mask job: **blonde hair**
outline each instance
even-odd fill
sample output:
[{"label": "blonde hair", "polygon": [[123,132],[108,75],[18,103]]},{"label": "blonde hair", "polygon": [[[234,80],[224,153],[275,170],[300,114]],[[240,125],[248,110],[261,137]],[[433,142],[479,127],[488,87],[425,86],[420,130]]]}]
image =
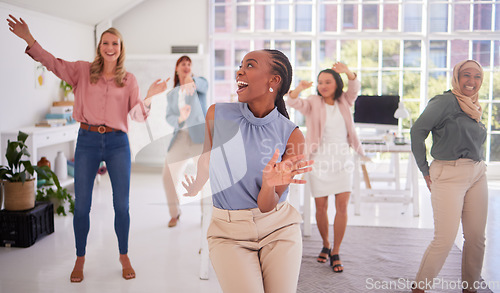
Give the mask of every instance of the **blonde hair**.
[{"label": "blonde hair", "polygon": [[122,36],[120,32],[115,28],[111,27],[102,33],[96,51],[96,56],[90,67],[90,82],[93,84],[97,83],[102,74],[103,69],[104,65],[104,60],[100,52],[100,47],[102,42],[102,38],[104,34],[109,33],[113,35],[118,37],[120,41],[120,54],[117,60],[115,71],[115,83],[120,87],[124,87],[124,79],[126,75],[126,71],[124,66],[125,56],[125,48]]}]

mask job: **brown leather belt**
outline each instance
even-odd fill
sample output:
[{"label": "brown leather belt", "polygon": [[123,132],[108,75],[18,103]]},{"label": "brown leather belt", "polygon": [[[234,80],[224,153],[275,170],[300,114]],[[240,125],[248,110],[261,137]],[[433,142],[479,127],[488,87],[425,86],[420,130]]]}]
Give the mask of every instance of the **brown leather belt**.
[{"label": "brown leather belt", "polygon": [[101,134],[107,133],[115,131],[119,131],[120,130],[116,129],[103,125],[90,125],[86,123],[81,123],[80,126],[80,128],[90,131],[97,132]]}]

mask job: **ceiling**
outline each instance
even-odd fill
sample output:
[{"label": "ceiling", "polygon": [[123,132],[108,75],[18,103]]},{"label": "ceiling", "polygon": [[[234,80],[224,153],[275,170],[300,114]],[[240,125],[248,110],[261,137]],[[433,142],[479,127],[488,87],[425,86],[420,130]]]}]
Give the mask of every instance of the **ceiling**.
[{"label": "ceiling", "polygon": [[0,0],[3,2],[23,8],[31,10],[61,18],[70,20],[93,26],[105,20],[112,20],[118,17],[145,0],[83,0],[85,1],[70,0]]}]

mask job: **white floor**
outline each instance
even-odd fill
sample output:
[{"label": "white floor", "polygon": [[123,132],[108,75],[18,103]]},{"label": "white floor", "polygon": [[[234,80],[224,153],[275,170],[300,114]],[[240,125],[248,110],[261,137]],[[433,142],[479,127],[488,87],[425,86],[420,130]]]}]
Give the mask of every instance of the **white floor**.
[{"label": "white floor", "polygon": [[[72,217],[55,216],[55,233],[40,239],[30,248],[8,248],[0,247],[0,293],[49,292],[196,292],[221,292],[214,271],[210,269],[209,280],[199,280],[200,261],[201,215],[199,200],[182,198],[182,215],[178,226],[174,228],[166,228],[169,217],[162,186],[160,172],[142,172],[134,171],[132,175],[131,196],[130,201],[131,225],[129,247],[129,255],[138,277],[134,280],[126,281],[121,278],[121,267],[118,260],[117,242],[113,229],[113,217],[110,182],[107,176],[103,176],[99,184],[95,187],[91,217],[91,229],[88,242],[84,281],[78,284],[70,283],[68,278],[75,260]],[[354,216],[352,203],[350,207],[349,225],[391,226],[396,227],[432,228],[432,212],[427,191],[421,180],[420,184],[421,212],[420,217],[413,217],[411,206],[393,203],[362,203],[361,216]],[[488,281],[496,281],[500,291],[500,259],[498,251],[500,247],[500,217],[497,213],[500,209],[500,182],[490,182],[490,208],[487,237],[487,251],[482,276]],[[409,264],[417,269],[419,264]]]}]

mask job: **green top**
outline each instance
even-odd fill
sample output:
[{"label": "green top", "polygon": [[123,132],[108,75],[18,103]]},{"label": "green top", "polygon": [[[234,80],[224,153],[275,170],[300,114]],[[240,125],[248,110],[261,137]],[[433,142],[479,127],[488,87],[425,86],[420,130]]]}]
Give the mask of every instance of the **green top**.
[{"label": "green top", "polygon": [[411,129],[411,147],[418,166],[424,176],[429,175],[429,166],[426,156],[426,151],[425,140],[431,131],[433,142],[431,149],[431,156],[435,159],[448,161],[466,158],[476,161],[483,161],[483,150],[482,146],[486,138],[486,129],[484,124],[473,119],[463,112],[454,94],[450,91],[446,91],[442,95],[438,95],[431,99],[426,107]]}]

